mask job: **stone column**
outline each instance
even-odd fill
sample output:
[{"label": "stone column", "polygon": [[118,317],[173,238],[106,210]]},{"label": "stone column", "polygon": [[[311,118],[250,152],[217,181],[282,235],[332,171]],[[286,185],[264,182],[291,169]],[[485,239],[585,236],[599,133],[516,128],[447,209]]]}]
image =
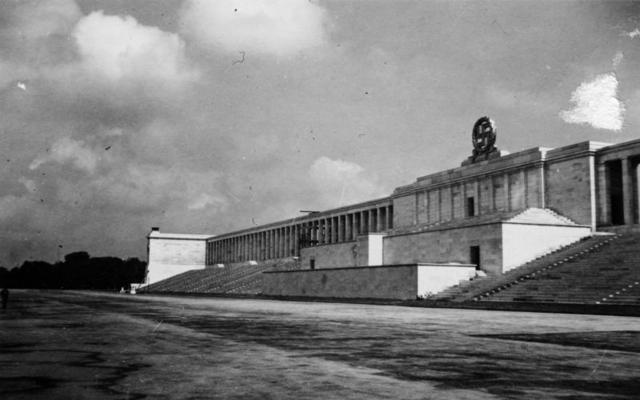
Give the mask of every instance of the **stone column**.
[{"label": "stone column", "polygon": [[545,176],[544,163],[540,163],[539,170],[539,182],[540,180],[539,189],[539,203],[538,207],[542,208],[546,208],[546,183]]},{"label": "stone column", "polygon": [[597,178],[598,189],[597,187],[600,207],[599,212],[598,222],[602,225],[609,225],[611,221],[609,199],[609,183],[607,173],[606,163],[600,163],[597,167],[597,172],[598,180]]},{"label": "stone column", "polygon": [[345,240],[350,241],[353,239],[352,233],[353,223],[353,215],[351,214],[346,214],[345,217]]},{"label": "stone column", "polygon": [[523,186],[523,206],[525,209],[529,207],[528,200],[528,186],[526,170],[523,168],[520,172],[520,180]]},{"label": "stone column", "polygon": [[300,228],[298,224],[296,224],[292,227],[294,228],[293,236],[294,256],[299,256],[299,236]]},{"label": "stone column", "polygon": [[490,176],[486,178],[489,185],[488,184],[487,197],[487,209],[489,210],[489,214],[490,214],[496,211],[496,203],[494,199],[493,192],[493,176]]},{"label": "stone column", "polygon": [[504,185],[504,197],[505,211],[510,211],[510,195],[509,174],[505,173],[503,178],[504,182],[503,187]]},{"label": "stone column", "polygon": [[624,221],[625,225],[630,225],[634,223],[633,204],[633,180],[631,174],[630,161],[628,158],[624,158],[621,160],[622,168],[623,201]]}]

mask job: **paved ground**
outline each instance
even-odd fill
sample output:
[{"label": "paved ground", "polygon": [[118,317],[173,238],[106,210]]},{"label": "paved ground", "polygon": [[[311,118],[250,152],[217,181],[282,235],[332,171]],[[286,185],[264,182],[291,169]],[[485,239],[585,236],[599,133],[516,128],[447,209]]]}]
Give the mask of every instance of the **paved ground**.
[{"label": "paved ground", "polygon": [[0,399],[442,399],[633,399],[640,393],[640,318],[626,317],[415,308],[343,304],[114,295],[92,293],[13,291],[8,310],[0,311]]}]

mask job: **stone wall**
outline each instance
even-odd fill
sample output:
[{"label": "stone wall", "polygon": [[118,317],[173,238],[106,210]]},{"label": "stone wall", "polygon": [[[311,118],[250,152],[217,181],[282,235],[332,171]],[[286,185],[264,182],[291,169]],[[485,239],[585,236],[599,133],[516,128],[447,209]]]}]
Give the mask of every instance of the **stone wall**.
[{"label": "stone wall", "polygon": [[302,269],[310,269],[310,259],[315,259],[315,268],[321,269],[324,268],[347,267],[366,264],[359,264],[358,260],[362,258],[361,252],[366,252],[366,239],[363,243],[359,241],[352,241],[341,243],[321,245],[303,248],[300,251],[300,261]]},{"label": "stone wall", "polygon": [[584,156],[579,158],[575,158],[549,162],[546,169],[546,199],[547,207],[556,211],[569,218],[579,224],[591,225],[591,188],[590,161],[592,157]]},{"label": "stone wall", "polygon": [[503,249],[503,263],[502,272],[506,272],[542,255],[546,254],[554,250],[572,243],[591,234],[591,228],[584,226],[558,226],[504,223],[502,227]]},{"label": "stone wall", "polygon": [[466,264],[470,262],[470,246],[480,246],[481,270],[491,273],[500,273],[502,268],[502,252],[501,227],[499,223],[493,224],[428,231],[420,233],[388,236],[384,238],[384,264],[431,263],[457,263]]},{"label": "stone wall", "polygon": [[275,272],[267,272],[263,274],[263,293],[267,295],[340,298],[370,298],[407,300],[430,294],[434,294],[458,283],[462,280],[467,280],[474,275],[475,267],[468,265],[417,265],[398,265],[367,267],[340,268]]},{"label": "stone wall", "polygon": [[149,237],[148,243],[149,248],[147,274],[147,284],[151,284],[186,271],[194,269],[201,269],[205,268],[206,245],[206,239],[173,238]]},{"label": "stone wall", "polygon": [[441,292],[447,288],[456,285],[462,281],[467,281],[474,277],[476,272],[475,265],[418,265],[418,281],[417,296],[424,297]]}]

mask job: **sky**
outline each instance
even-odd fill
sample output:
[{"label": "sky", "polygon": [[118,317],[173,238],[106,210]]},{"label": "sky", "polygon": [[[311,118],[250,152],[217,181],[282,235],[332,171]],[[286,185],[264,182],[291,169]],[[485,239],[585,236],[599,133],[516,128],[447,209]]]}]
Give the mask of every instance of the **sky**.
[{"label": "sky", "polygon": [[581,1],[433,1],[155,0],[5,0],[0,3],[0,265],[10,267],[35,259],[53,262],[74,251],[87,251],[93,256],[146,257],[146,236],[153,225],[165,232],[217,234],[302,215],[299,210],[324,210],[384,196],[419,177],[457,166],[471,153],[471,126],[480,117],[488,115],[496,122],[499,148],[513,152],[537,146],[557,147],[587,140],[617,143],[640,137],[640,3]]}]

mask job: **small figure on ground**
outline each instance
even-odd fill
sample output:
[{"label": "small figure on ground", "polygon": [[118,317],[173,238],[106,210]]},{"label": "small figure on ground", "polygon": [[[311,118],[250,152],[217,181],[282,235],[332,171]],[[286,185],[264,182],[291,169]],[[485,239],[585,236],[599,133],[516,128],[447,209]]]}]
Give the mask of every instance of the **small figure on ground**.
[{"label": "small figure on ground", "polygon": [[9,292],[8,288],[4,287],[0,293],[1,301],[2,305],[2,309],[6,309],[8,301],[9,296]]}]

